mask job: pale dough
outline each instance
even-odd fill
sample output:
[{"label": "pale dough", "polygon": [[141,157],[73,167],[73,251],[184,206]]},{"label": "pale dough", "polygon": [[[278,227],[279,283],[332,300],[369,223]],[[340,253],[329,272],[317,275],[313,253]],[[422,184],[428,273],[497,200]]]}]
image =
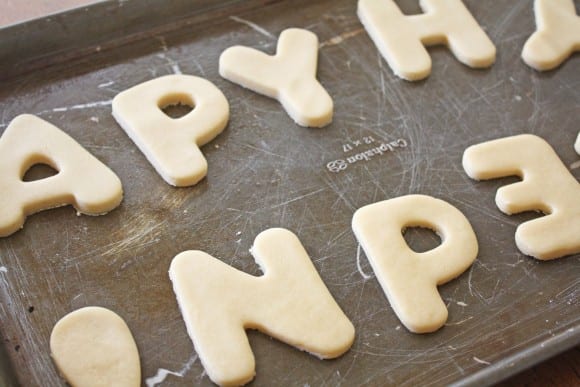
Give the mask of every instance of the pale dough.
[{"label": "pale dough", "polygon": [[[26,216],[43,210],[71,204],[80,213],[91,215],[101,215],[117,207],[122,200],[123,194],[121,182],[115,173],[98,160],[67,134],[51,124],[33,115],[25,114],[13,119],[0,139],[0,237],[8,236],[23,227]],[[26,182],[22,180],[28,169],[37,164],[46,164],[54,168],[58,174],[39,180]]]},{"label": "pale dough", "polygon": [[[475,233],[466,217],[457,209],[443,200],[423,195],[408,195],[364,206],[355,212],[352,222],[352,228],[368,259],[393,309],[406,328],[415,333],[426,333],[435,331],[444,325],[448,316],[448,311],[436,287],[455,278],[465,271],[475,260],[478,252],[478,245]],[[413,251],[407,244],[402,233],[408,227],[422,227],[431,229],[439,235],[442,241],[441,245],[431,250],[420,253]]]},{"label": "pale dough", "polygon": [[340,356],[350,348],[354,339],[354,327],[337,304],[321,279],[299,239],[290,231],[283,229],[270,229],[258,234],[251,252],[264,273],[262,277],[255,277],[239,271],[202,251],[186,251],[176,256],[172,261],[169,273],[178,302],[190,337],[205,369],[212,381],[223,386],[245,384],[253,379],[255,372],[255,360],[244,329],[256,329],[295,347],[313,354],[321,358],[334,358]]},{"label": "pale dough", "polygon": [[74,387],[123,387],[140,386],[141,380],[141,373],[138,349],[128,327],[121,317],[109,310],[101,307],[85,307],[69,314],[64,317],[54,326],[50,339],[50,346],[53,359],[61,375]]},{"label": "pale dough", "polygon": [[331,123],[333,112],[333,102],[331,98],[316,78],[318,51],[318,39],[315,34],[307,30],[295,28],[283,30],[279,38],[276,55],[271,56],[251,48],[240,46],[229,47],[221,55],[219,61],[219,70],[222,77],[256,92],[278,100],[293,120],[299,125],[307,127],[322,127]]},{"label": "pale dough", "polygon": [[[229,104],[222,92],[213,84],[205,79],[189,75],[168,75],[145,82],[122,92],[114,98],[112,106],[113,116],[168,184],[181,187],[194,185],[207,175],[207,162],[199,147],[209,142],[224,130],[229,120]],[[166,106],[179,103],[190,105],[194,109],[187,114],[177,119],[168,116],[161,110]]]},{"label": "pale dough", "polygon": [[432,63],[430,56],[425,46],[442,44],[447,45],[459,61],[473,68],[485,68],[490,66],[494,63],[497,49],[461,0],[421,0],[420,5],[425,14],[404,16],[393,0],[358,0],[358,16],[365,29],[385,59],[396,75],[406,80],[415,81],[423,79],[430,75]]},{"label": "pale dough", "polygon": [[575,148],[576,154],[577,152],[580,156],[580,133],[579,131],[578,136],[575,143]]},{"label": "pale dough", "polygon": [[522,53],[522,57],[527,64],[537,70],[542,71],[550,70],[559,66],[575,51],[580,51],[580,18],[576,13],[574,2],[573,0],[535,0],[534,4],[534,8],[537,30],[527,41],[524,46]]},{"label": "pale dough", "polygon": [[562,162],[549,144],[541,138],[534,135],[525,134],[491,141],[469,147],[463,154],[463,167],[470,177],[477,180],[483,180],[514,176],[522,177],[522,181],[498,189],[495,201],[500,210],[508,215],[528,211],[540,211],[548,215],[523,223],[517,228],[515,236],[517,246],[523,253],[541,260],[553,259],[580,252],[580,185]]}]

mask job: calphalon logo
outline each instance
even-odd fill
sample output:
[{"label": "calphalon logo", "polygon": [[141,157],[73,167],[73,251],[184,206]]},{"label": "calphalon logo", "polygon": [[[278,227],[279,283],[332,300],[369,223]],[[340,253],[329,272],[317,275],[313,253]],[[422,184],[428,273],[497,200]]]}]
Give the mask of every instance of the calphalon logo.
[{"label": "calphalon logo", "polygon": [[405,148],[409,145],[405,139],[399,139],[386,143],[381,143],[380,145],[348,157],[345,159],[339,159],[331,161],[326,164],[326,168],[331,172],[335,173],[339,173],[347,169],[349,165],[362,161],[369,161],[376,156],[381,156],[388,152],[392,152],[397,148]]},{"label": "calphalon logo", "polygon": [[330,162],[326,165],[329,171],[337,173],[344,170],[348,167],[348,165],[346,161],[342,159],[338,159]]}]

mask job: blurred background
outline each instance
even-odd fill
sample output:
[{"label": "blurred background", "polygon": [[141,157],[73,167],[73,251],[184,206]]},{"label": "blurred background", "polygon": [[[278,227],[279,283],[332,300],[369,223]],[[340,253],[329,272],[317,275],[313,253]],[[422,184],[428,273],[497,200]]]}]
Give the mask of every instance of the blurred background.
[{"label": "blurred background", "polygon": [[30,0],[26,1],[18,0],[0,0],[0,26],[4,26],[17,23],[47,15],[63,11],[69,9],[97,2],[102,0]]}]

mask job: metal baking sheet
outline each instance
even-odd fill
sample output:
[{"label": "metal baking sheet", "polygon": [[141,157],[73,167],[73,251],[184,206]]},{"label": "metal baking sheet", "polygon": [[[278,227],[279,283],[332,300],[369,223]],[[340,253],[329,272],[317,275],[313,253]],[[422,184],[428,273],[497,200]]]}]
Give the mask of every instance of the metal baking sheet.
[{"label": "metal baking sheet", "polygon": [[[248,332],[258,365],[254,385],[488,385],[580,342],[578,297],[580,272],[580,255],[542,263],[521,254],[514,244],[515,227],[537,214],[504,215],[494,206],[495,189],[516,179],[474,182],[462,171],[461,158],[466,147],[486,140],[522,133],[534,133],[548,140],[576,178],[580,178],[579,157],[573,150],[580,114],[580,56],[575,55],[556,71],[538,74],[520,60],[522,45],[535,28],[532,4],[529,0],[464,1],[498,47],[497,63],[489,70],[472,70],[460,64],[445,48],[432,48],[433,72],[427,80],[410,84],[394,76],[356,18],[356,1],[296,1],[263,2],[190,2],[188,10],[179,2],[152,1],[141,2],[149,9],[122,27],[123,13],[140,2],[108,2],[0,31],[3,73],[0,94],[0,133],[17,114],[33,113],[63,129],[120,175],[126,196],[120,207],[104,217],[77,216],[71,206],[42,212],[28,218],[23,230],[0,240],[0,332],[11,366],[0,357],[3,384],[18,384],[6,372],[13,372],[21,385],[64,386],[50,359],[48,340],[54,322],[72,310],[89,305],[101,305],[121,314],[132,330],[140,351],[144,383],[162,379],[165,385],[210,385],[186,332],[166,271],[173,256],[187,249],[201,249],[246,272],[259,276],[259,271],[248,251],[256,234],[270,227],[287,227],[299,236],[325,283],[358,330],[353,348],[339,359],[324,362],[257,332]],[[409,334],[395,317],[350,229],[352,214],[363,205],[411,193],[422,193],[447,200],[467,215],[477,234],[481,248],[477,261],[464,275],[439,288],[449,308],[449,323],[435,334],[421,335]],[[232,114],[226,131],[202,149],[209,163],[208,177],[195,187],[176,189],[165,184],[111,116],[111,99],[119,92],[144,81],[176,71],[205,77],[217,85],[229,99]],[[224,49],[238,43],[273,54],[278,34],[287,27],[303,27],[316,33],[320,40],[318,77],[335,101],[334,123],[322,130],[297,127],[276,102],[223,80],[218,73],[218,57]],[[392,141],[407,144],[368,159],[356,154]],[[424,248],[435,245],[438,238],[427,232],[410,232],[413,245]],[[62,44],[48,47],[26,37],[43,35],[43,27],[62,38]],[[347,169],[335,172],[329,162],[353,158]],[[406,13],[419,11],[415,0],[398,2]]]}]

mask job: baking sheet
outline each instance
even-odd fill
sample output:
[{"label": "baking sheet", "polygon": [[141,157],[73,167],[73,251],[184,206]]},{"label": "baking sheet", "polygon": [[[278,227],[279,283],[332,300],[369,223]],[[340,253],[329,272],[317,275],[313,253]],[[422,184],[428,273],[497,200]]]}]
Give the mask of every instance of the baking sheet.
[{"label": "baking sheet", "polygon": [[[351,350],[339,359],[324,362],[257,332],[248,333],[258,366],[254,385],[396,385],[489,384],[580,342],[578,296],[580,255],[551,262],[538,262],[519,253],[514,242],[515,227],[535,214],[505,216],[494,205],[495,189],[516,179],[473,182],[461,168],[461,154],[469,145],[514,134],[535,133],[549,141],[576,178],[580,178],[579,158],[573,150],[580,114],[580,57],[575,55],[556,71],[540,74],[527,67],[519,57],[524,42],[535,28],[531,1],[465,2],[498,47],[498,61],[490,70],[472,70],[458,63],[445,48],[432,48],[433,72],[426,81],[411,84],[395,77],[357,21],[355,1],[277,1],[256,8],[256,3],[215,2],[205,15],[192,3],[191,20],[177,7],[181,22],[169,27],[151,22],[149,32],[138,28],[108,36],[106,41],[87,40],[87,45],[71,44],[55,58],[23,51],[19,58],[7,58],[13,71],[4,73],[0,95],[0,133],[17,114],[33,113],[63,129],[120,175],[126,195],[120,208],[103,217],[77,217],[70,206],[29,216],[23,230],[0,241],[0,333],[15,374],[22,385],[63,386],[49,357],[48,339],[54,322],[72,310],[96,304],[117,311],[131,327],[140,351],[144,382],[162,381],[167,385],[211,385],[188,338],[166,271],[173,256],[187,249],[201,249],[254,276],[260,273],[248,251],[257,233],[271,227],[286,227],[298,235],[334,297],[356,326],[357,338]],[[438,332],[427,335],[411,335],[396,319],[350,229],[352,214],[363,205],[411,193],[421,193],[447,200],[467,215],[477,234],[481,250],[474,265],[461,277],[439,288],[449,308],[449,322]],[[111,117],[110,101],[117,93],[146,80],[177,72],[202,76],[216,84],[228,98],[231,110],[229,127],[202,149],[209,163],[208,177],[195,187],[178,189],[167,186]],[[322,130],[297,127],[278,103],[223,80],[218,73],[218,57],[225,48],[240,43],[273,54],[278,34],[287,27],[308,28],[320,38],[318,77],[335,101],[334,123]],[[328,168],[328,163],[349,158],[380,144],[401,140],[408,145],[369,159],[359,160],[338,173]],[[98,22],[102,5],[58,18],[62,29]],[[411,232],[414,246],[425,248],[437,244],[435,235],[425,232]],[[398,1],[405,12],[417,12],[416,1]],[[106,2],[106,6],[121,12],[125,2]],[[17,68],[26,61],[25,73]]]}]

